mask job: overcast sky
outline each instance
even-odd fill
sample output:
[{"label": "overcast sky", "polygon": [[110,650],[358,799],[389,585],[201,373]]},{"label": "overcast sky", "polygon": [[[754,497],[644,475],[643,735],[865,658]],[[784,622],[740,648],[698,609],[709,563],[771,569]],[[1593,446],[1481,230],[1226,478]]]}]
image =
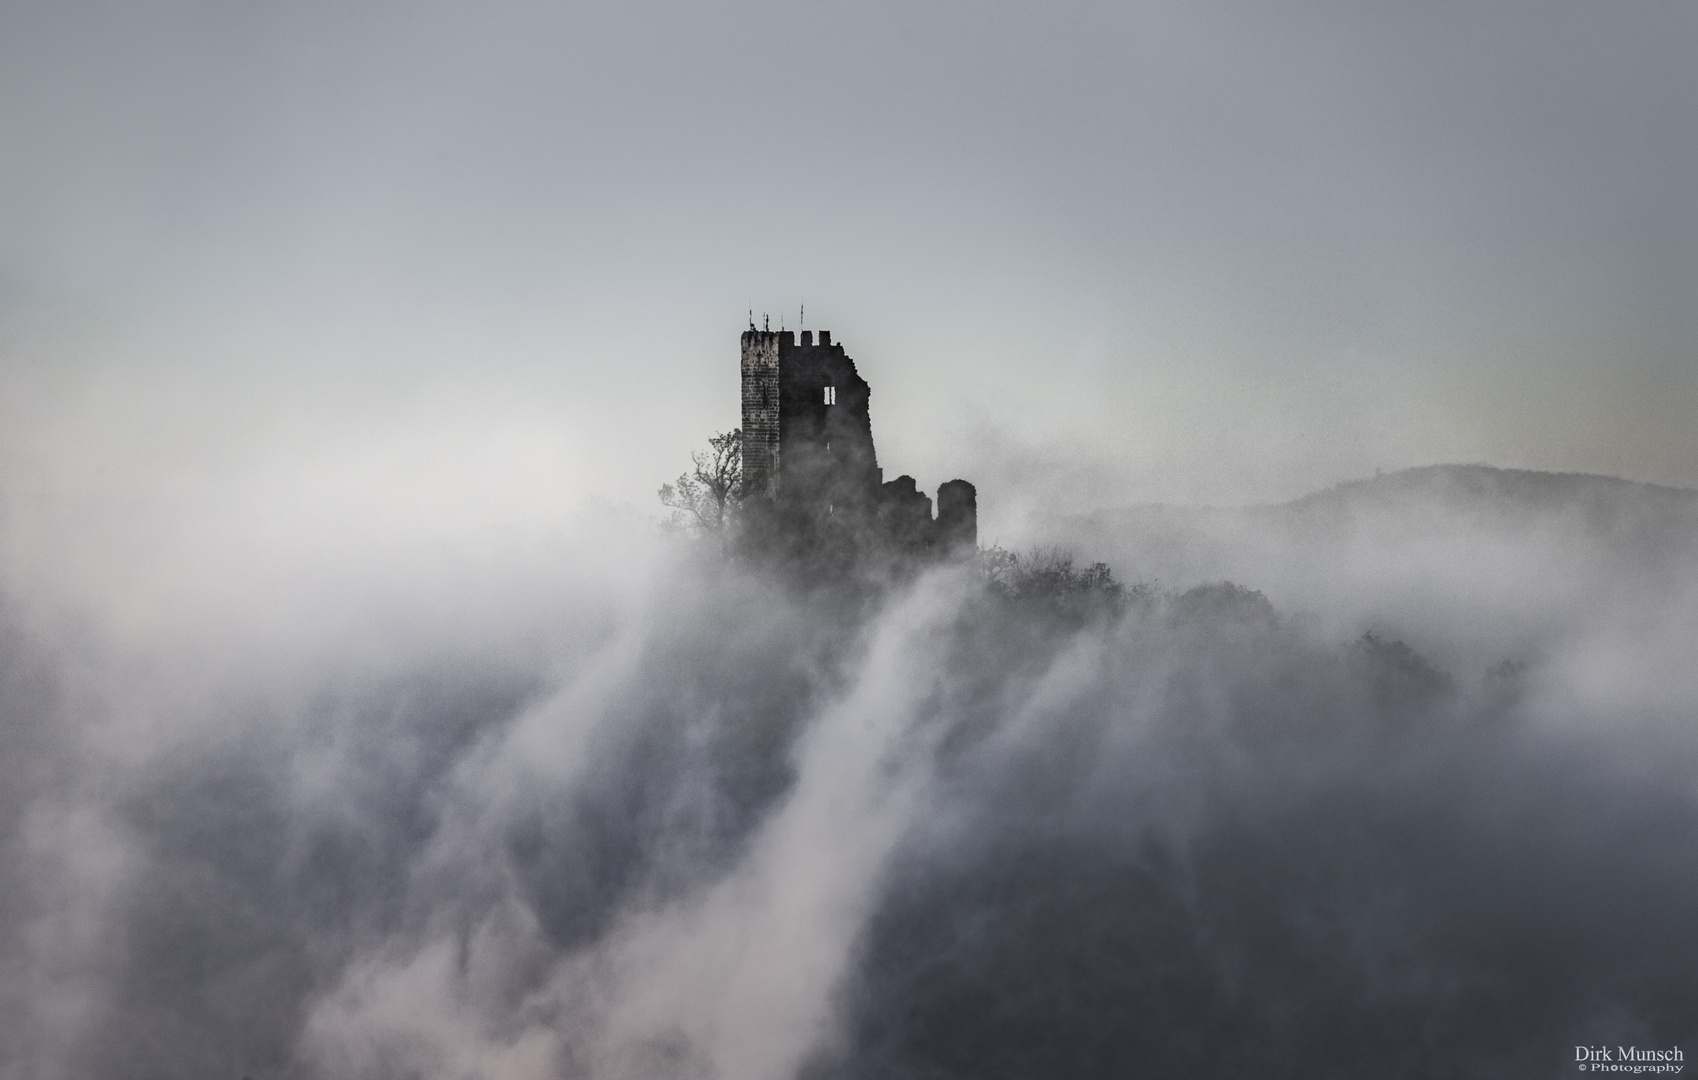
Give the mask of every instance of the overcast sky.
[{"label": "overcast sky", "polygon": [[737,425],[737,337],[747,317],[835,331],[870,381],[881,464],[930,488],[957,474],[980,480],[983,500],[1043,497],[1068,506],[1157,500],[1255,503],[1384,469],[1465,460],[1698,485],[1698,6],[1687,0],[1415,4],[999,3],[97,3],[5,0],[0,16],[0,473],[8,495],[173,497],[269,474],[346,487],[349,500],[402,488],[551,504],[596,499],[652,510],[653,492],[711,432]]}]

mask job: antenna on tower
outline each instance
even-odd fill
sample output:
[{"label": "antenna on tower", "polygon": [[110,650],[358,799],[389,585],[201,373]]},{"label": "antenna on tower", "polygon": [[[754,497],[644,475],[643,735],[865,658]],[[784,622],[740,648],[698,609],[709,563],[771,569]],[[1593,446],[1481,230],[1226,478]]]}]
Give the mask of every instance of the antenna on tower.
[{"label": "antenna on tower", "polygon": [[755,325],[752,313],[752,306],[749,310],[749,330],[751,331],[755,330]]},{"label": "antenna on tower", "polygon": [[800,304],[799,323],[799,330],[805,329],[805,300]]}]

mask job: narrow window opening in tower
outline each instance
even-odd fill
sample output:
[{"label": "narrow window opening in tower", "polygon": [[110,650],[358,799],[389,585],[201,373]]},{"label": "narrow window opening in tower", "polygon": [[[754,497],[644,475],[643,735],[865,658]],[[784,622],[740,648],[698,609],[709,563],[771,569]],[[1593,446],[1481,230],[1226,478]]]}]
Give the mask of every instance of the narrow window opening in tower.
[{"label": "narrow window opening in tower", "polygon": [[835,387],[829,386],[824,388],[824,403],[828,405],[836,404]]}]

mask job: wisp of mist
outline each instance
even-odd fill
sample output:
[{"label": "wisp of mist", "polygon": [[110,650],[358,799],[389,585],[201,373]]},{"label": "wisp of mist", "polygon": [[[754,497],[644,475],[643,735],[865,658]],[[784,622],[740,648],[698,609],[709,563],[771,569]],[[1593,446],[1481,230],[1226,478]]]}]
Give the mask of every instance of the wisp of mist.
[{"label": "wisp of mist", "polygon": [[1569,1074],[1576,1045],[1698,1046],[1698,741],[1698,565],[1686,495],[1645,495],[1627,537],[1555,501],[1468,514],[1441,499],[1358,499],[1175,526],[1168,511],[1056,527],[1082,561],[1111,546],[1116,582],[1011,589],[974,561],[939,566],[851,602],[656,530],[644,517],[594,507],[523,525],[440,524],[352,505],[331,516],[262,485],[205,506],[7,507],[10,564],[0,614],[0,1075],[9,1080],[86,1078],[633,1078],[1498,1077]]}]

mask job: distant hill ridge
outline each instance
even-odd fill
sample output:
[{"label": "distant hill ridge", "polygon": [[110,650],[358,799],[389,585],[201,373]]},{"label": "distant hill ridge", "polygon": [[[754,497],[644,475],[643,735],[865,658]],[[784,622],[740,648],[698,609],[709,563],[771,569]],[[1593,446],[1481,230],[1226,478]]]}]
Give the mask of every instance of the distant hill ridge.
[{"label": "distant hill ridge", "polygon": [[1450,509],[1504,512],[1587,512],[1606,516],[1629,509],[1679,514],[1698,514],[1698,490],[1628,480],[1607,475],[1510,469],[1473,463],[1420,466],[1347,481],[1287,501],[1238,507],[1165,503],[1143,503],[1104,508],[1068,518],[1076,522],[1176,516],[1190,518],[1232,517],[1265,520],[1272,518],[1316,518],[1368,510],[1389,510],[1423,503],[1447,505]]},{"label": "distant hill ridge", "polygon": [[1337,503],[1340,507],[1438,497],[1446,501],[1484,503],[1504,507],[1556,509],[1563,506],[1654,501],[1668,505],[1686,503],[1698,505],[1698,491],[1682,488],[1632,481],[1607,475],[1496,468],[1485,464],[1442,464],[1407,469],[1346,482],[1264,509],[1321,510]]},{"label": "distant hill ridge", "polygon": [[1496,588],[1520,580],[1528,593],[1554,590],[1553,575],[1582,575],[1590,582],[1655,581],[1684,590],[1698,572],[1698,491],[1598,475],[1497,468],[1480,464],[1446,464],[1407,469],[1343,483],[1286,502],[1241,508],[1144,504],[1049,520],[1038,542],[1073,551],[1081,559],[1107,562],[1126,578],[1188,583],[1226,579],[1260,588],[1282,582],[1311,596],[1336,588],[1330,580],[1351,572],[1366,590],[1400,574],[1422,582],[1471,581],[1469,588]]}]

